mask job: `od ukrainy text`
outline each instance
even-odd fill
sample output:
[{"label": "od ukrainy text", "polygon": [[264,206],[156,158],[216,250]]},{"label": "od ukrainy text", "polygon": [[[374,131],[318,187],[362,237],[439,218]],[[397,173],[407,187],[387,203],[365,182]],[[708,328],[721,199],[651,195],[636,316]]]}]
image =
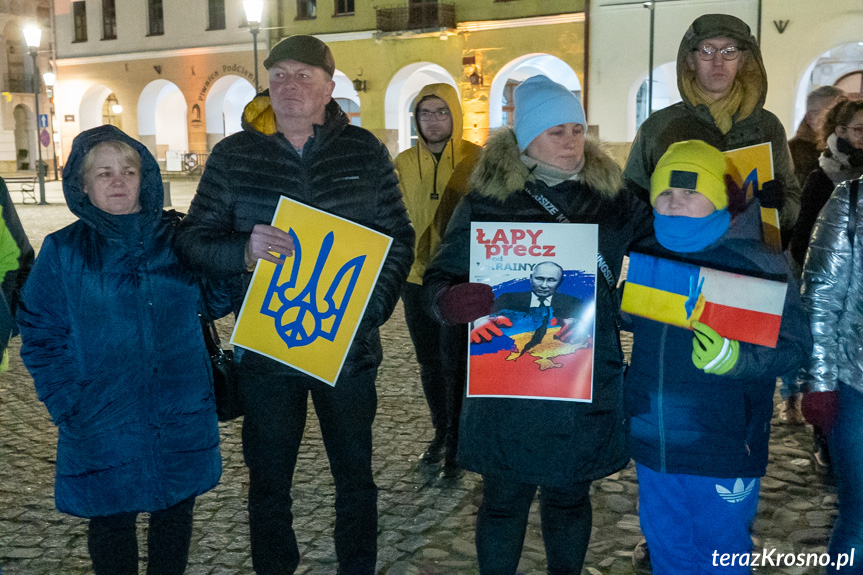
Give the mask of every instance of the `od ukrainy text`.
[{"label": "od ukrainy text", "polygon": [[491,259],[503,256],[555,257],[555,245],[543,245],[539,237],[543,234],[543,230],[536,230],[512,228],[507,230],[501,229],[488,230],[481,228],[476,229],[476,239],[477,243],[484,246],[486,259]]}]

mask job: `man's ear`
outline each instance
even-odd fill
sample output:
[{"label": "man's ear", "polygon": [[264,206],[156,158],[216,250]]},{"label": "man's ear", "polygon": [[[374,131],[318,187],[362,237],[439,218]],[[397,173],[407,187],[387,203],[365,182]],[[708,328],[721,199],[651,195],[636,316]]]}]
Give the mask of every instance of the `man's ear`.
[{"label": "man's ear", "polygon": [[695,71],[696,69],[696,65],[694,61],[695,55],[694,57],[694,52],[689,51],[689,55],[688,53],[686,57],[686,62],[688,67],[690,71]]}]

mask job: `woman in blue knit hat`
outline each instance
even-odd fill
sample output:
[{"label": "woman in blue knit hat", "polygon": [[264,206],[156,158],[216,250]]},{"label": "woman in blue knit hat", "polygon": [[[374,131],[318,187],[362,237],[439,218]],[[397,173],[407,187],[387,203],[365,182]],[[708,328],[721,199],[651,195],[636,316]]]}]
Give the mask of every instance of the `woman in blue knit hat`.
[{"label": "woman in blue knit hat", "polygon": [[[691,330],[635,316],[631,327],[634,337],[631,364],[626,377],[625,399],[629,426],[629,454],[637,462],[640,525],[648,544],[653,571],[658,575],[722,573],[728,575],[750,573],[749,554],[752,549],[749,527],[757,510],[759,478],[765,474],[776,377],[801,366],[812,344],[797,287],[783,255],[769,251],[761,239],[760,205],[756,199],[731,222],[726,189],[727,162],[723,153],[700,140],[673,143],[659,161],[651,178],[650,202],[654,207],[655,239],[638,246],[638,251],[659,257],[739,274],[788,281],[778,341],[774,348],[728,339],[704,323],[692,321]],[[698,299],[698,277],[689,281],[691,301]]]},{"label": "woman in blue knit hat", "polygon": [[[592,515],[589,494],[590,483],[626,466],[622,396],[623,362],[617,326],[618,301],[613,278],[608,285],[597,268],[593,382],[592,403],[515,398],[467,397],[464,401],[460,428],[458,462],[463,468],[483,475],[483,500],[477,516],[476,547],[481,575],[514,575],[520,559],[531,504],[539,488],[540,512],[549,575],[580,574],[591,532]],[[569,90],[543,76],[531,77],[515,90],[515,129],[503,128],[491,137],[472,176],[471,191],[456,208],[438,254],[424,274],[424,285],[434,313],[446,324],[466,324],[491,313],[494,298],[490,285],[468,282],[470,232],[471,222],[569,222],[598,224],[598,246],[609,273],[619,277],[624,256],[633,242],[652,233],[650,210],[622,187],[621,169],[597,143],[585,137],[586,119],[580,102]]]}]

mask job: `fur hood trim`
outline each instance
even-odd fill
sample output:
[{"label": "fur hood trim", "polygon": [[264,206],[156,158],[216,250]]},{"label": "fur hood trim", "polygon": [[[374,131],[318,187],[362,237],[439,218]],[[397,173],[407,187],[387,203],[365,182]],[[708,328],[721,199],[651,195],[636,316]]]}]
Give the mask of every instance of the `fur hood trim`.
[{"label": "fur hood trim", "polygon": [[[512,129],[504,127],[495,132],[488,140],[477,166],[471,176],[470,187],[481,195],[495,198],[502,201],[525,187],[526,183],[535,179],[521,160],[516,138]],[[607,152],[603,150],[600,142],[592,138],[585,138],[584,150],[585,164],[576,179],[601,195],[610,198],[615,196],[623,186],[622,169]]]}]

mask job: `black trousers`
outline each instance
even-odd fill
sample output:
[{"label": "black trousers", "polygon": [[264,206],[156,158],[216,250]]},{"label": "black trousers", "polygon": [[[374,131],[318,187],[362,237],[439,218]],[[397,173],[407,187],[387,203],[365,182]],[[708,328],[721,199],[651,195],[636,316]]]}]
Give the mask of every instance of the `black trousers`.
[{"label": "black trousers", "polygon": [[[538,486],[483,475],[483,499],[478,512],[476,527],[476,543],[479,568],[481,575],[511,575],[516,572],[522,551],[530,508]],[[541,526],[547,561],[547,571],[549,575],[577,575],[581,573],[592,527],[592,511],[589,495],[590,482],[583,482],[569,488],[539,487]]]},{"label": "black trousers", "polygon": [[436,319],[427,313],[422,302],[423,285],[407,282],[402,293],[406,322],[420,369],[420,376],[424,394],[429,407],[432,423],[436,436],[441,438],[445,435],[447,426],[447,392],[444,377],[441,343],[441,326]]},{"label": "black trousers", "polygon": [[248,507],[253,568],[258,575],[294,574],[300,560],[296,536],[292,527],[292,479],[306,422],[308,396],[311,395],[335,484],[335,513],[334,543],[340,575],[370,575],[374,573],[377,555],[377,490],[372,475],[372,427],[377,405],[375,385],[376,369],[353,375],[341,375],[336,386],[332,387],[252,352],[244,351],[241,361],[241,391],[245,412],[242,432],[244,457],[250,476]]},{"label": "black trousers", "polygon": [[[151,512],[149,522],[147,575],[182,575],[186,569],[191,538],[195,497],[190,497],[167,509]],[[88,532],[88,547],[95,575],[138,575],[138,549],[136,531],[137,513],[130,512],[90,518]]]},{"label": "black trousers", "polygon": [[422,300],[422,285],[407,283],[402,294],[406,321],[420,368],[420,376],[425,397],[429,407],[432,423],[437,437],[446,439],[448,457],[454,457],[457,444],[459,420],[466,379],[467,341],[468,334],[467,325],[448,326],[439,324],[437,319],[427,313]]}]

